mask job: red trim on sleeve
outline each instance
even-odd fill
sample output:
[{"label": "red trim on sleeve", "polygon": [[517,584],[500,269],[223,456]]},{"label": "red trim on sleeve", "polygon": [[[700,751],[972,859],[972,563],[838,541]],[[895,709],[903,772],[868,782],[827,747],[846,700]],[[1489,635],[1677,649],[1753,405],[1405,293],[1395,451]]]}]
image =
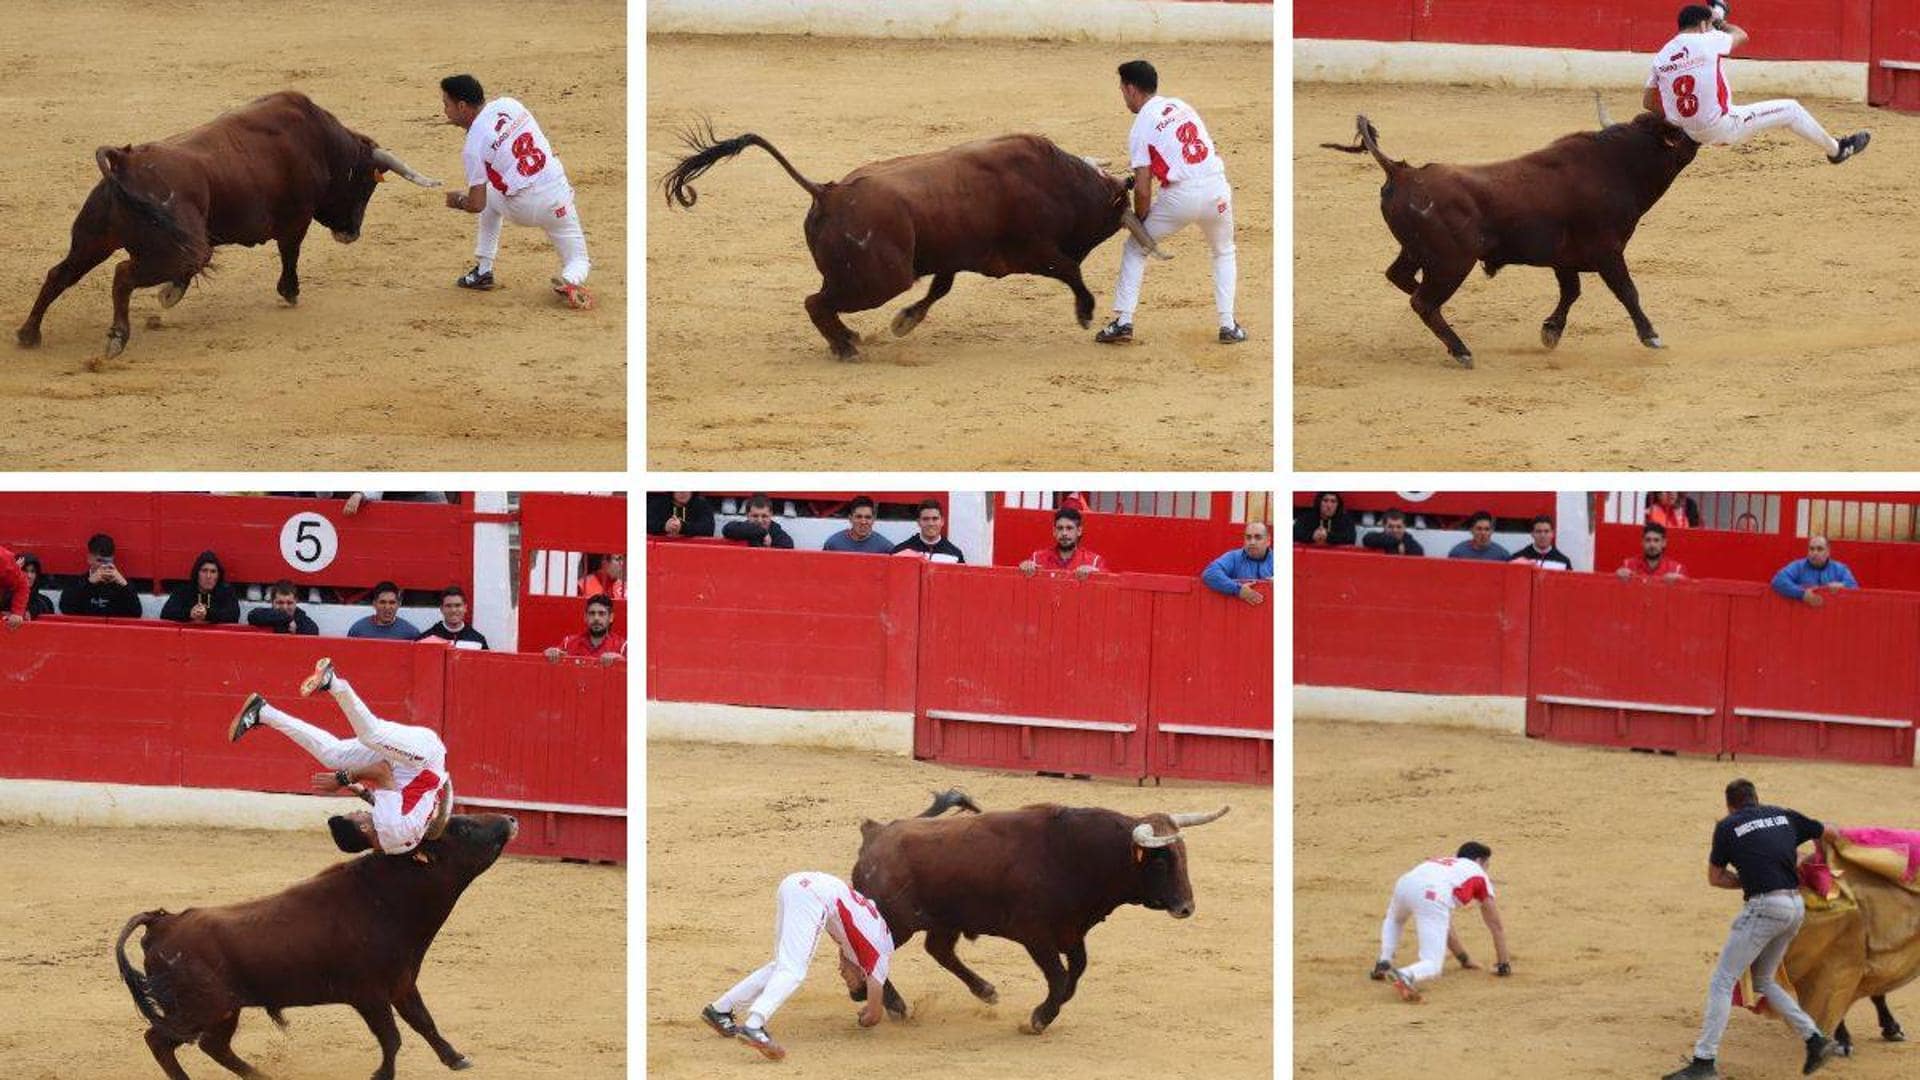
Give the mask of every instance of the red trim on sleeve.
[{"label": "red trim on sleeve", "polygon": [[1477,900],[1485,899],[1488,895],[1486,878],[1480,875],[1476,875],[1453,890],[1454,899],[1461,906],[1466,906]]},{"label": "red trim on sleeve", "polygon": [[869,975],[874,973],[879,957],[878,949],[859,931],[853,916],[842,899],[836,898],[837,915],[845,931],[849,945],[854,951],[856,961],[863,971]]},{"label": "red trim on sleeve", "polygon": [[1723,114],[1729,110],[1729,87],[1724,74],[1723,67],[1725,55],[1716,56],[1716,69],[1717,97],[1719,105]]},{"label": "red trim on sleeve", "polygon": [[423,770],[402,789],[401,796],[402,800],[401,811],[403,815],[410,813],[423,795],[438,790],[442,779],[430,770]]}]

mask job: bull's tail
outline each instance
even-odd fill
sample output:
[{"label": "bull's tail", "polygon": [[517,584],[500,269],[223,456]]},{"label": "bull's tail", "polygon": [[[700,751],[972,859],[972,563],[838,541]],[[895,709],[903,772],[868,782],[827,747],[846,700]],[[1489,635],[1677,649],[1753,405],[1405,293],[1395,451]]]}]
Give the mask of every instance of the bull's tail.
[{"label": "bull's tail", "polygon": [[1319,146],[1348,153],[1369,152],[1389,176],[1406,167],[1406,163],[1386,157],[1379,148],[1378,133],[1366,116],[1360,114],[1356,119],[1356,136],[1353,144],[1323,143]]},{"label": "bull's tail", "polygon": [[129,990],[139,1011],[153,1027],[167,1031],[170,1025],[164,1014],[164,1006],[147,977],[133,966],[126,955],[125,944],[134,931],[168,915],[164,908],[136,914],[125,925],[116,942],[116,953],[119,971]]},{"label": "bull's tail", "polygon": [[670,207],[676,203],[683,207],[692,207],[697,200],[697,193],[690,183],[720,162],[735,156],[750,146],[760,147],[773,157],[796,183],[817,200],[825,189],[802,175],[773,145],[756,134],[749,133],[723,140],[717,138],[709,121],[704,121],[681,132],[682,143],[693,152],[682,158],[662,178],[661,187]]},{"label": "bull's tail", "polygon": [[951,788],[946,791],[935,793],[933,803],[917,816],[927,818],[936,817],[950,809],[958,808],[976,814],[981,813],[980,809],[968,795],[956,788]]},{"label": "bull's tail", "polygon": [[96,149],[95,160],[115,200],[162,235],[198,269],[207,262],[205,244],[181,225],[170,206],[173,197],[170,192],[164,199],[157,199],[136,189],[128,180],[128,156],[132,147],[103,147]]}]

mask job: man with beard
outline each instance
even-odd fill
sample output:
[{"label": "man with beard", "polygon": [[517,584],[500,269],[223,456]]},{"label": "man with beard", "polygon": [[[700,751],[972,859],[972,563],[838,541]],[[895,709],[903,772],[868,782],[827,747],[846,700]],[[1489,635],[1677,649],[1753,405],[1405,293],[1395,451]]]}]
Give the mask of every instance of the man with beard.
[{"label": "man with beard", "polygon": [[1317,493],[1313,507],[1296,514],[1293,537],[1294,543],[1341,547],[1352,546],[1357,538],[1353,518],[1345,511],[1342,496],[1335,492]]},{"label": "man with beard", "polygon": [[1671,580],[1686,578],[1685,568],[1679,563],[1664,556],[1667,532],[1664,527],[1656,523],[1647,523],[1643,528],[1643,551],[1640,557],[1629,556],[1615,573],[1623,580],[1635,578],[1665,578]]},{"label": "man with beard", "polygon": [[1029,577],[1042,570],[1053,572],[1066,572],[1081,580],[1096,572],[1108,570],[1104,560],[1097,554],[1080,546],[1082,527],[1082,514],[1073,508],[1061,508],[1056,511],[1053,522],[1054,547],[1039,549],[1018,566],[1020,571]]}]

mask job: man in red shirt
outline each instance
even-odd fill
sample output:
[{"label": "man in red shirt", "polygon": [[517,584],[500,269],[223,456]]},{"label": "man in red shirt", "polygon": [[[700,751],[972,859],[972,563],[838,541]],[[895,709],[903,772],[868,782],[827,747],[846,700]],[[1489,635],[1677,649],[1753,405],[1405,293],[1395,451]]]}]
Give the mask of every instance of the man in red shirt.
[{"label": "man in red shirt", "polygon": [[1055,547],[1039,549],[1018,567],[1022,573],[1031,576],[1038,571],[1069,572],[1077,579],[1084,579],[1095,572],[1108,570],[1101,556],[1080,546],[1082,514],[1076,508],[1064,507],[1056,511],[1053,522]]},{"label": "man in red shirt", "polygon": [[613,615],[611,600],[605,594],[596,594],[586,600],[586,629],[585,633],[566,635],[560,647],[549,647],[544,654],[550,662],[557,662],[564,657],[597,658],[604,667],[625,659],[626,643],[623,637],[610,631]]},{"label": "man in red shirt", "polygon": [[10,593],[7,609],[1,617],[8,631],[15,631],[24,623],[33,586],[32,580],[17,563],[14,553],[0,545],[0,592]]},{"label": "man in red shirt", "polygon": [[1670,580],[1686,578],[1685,568],[1677,561],[1664,557],[1667,529],[1658,523],[1649,522],[1643,526],[1643,552],[1641,556],[1626,558],[1616,573],[1623,581],[1635,578],[1664,578]]}]

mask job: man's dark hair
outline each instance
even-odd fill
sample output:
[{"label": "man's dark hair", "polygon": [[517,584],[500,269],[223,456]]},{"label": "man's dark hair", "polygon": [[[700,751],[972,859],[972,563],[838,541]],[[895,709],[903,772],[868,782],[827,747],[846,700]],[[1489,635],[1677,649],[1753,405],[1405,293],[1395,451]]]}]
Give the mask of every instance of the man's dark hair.
[{"label": "man's dark hair", "polygon": [[1705,5],[1697,4],[1689,4],[1680,9],[1677,18],[1678,29],[1686,29],[1705,21],[1710,22],[1713,18],[1713,13],[1711,8]]},{"label": "man's dark hair", "polygon": [[770,498],[765,493],[754,493],[747,500],[744,509],[748,511],[764,508],[771,511],[772,505]]},{"label": "man's dark hair", "polygon": [[1667,534],[1667,530],[1664,525],[1654,522],[1648,522],[1643,527],[1643,536],[1650,534],[1658,534],[1664,538]]},{"label": "man's dark hair", "polygon": [[1062,519],[1070,520],[1077,525],[1082,524],[1082,515],[1079,510],[1071,507],[1065,507],[1057,510],[1053,516],[1053,522],[1057,524]]},{"label": "man's dark hair", "polygon": [[848,504],[848,516],[851,517],[853,512],[861,508],[875,509],[875,505],[874,500],[869,497],[863,495],[854,497]]},{"label": "man's dark hair", "polygon": [[1158,84],[1157,72],[1151,64],[1144,60],[1134,60],[1120,64],[1117,70],[1122,82],[1149,94],[1156,93]]},{"label": "man's dark hair", "polygon": [[940,502],[935,499],[929,498],[921,501],[918,505],[916,511],[916,518],[921,514],[928,510],[932,510],[941,513],[944,518],[944,510]]},{"label": "man's dark hair", "polygon": [[336,815],[329,818],[328,826],[337,848],[342,852],[352,854],[368,850],[372,846],[365,836],[352,820],[345,816]]},{"label": "man's dark hair", "polygon": [[283,578],[273,583],[269,590],[272,596],[288,596],[298,599],[298,588],[291,580]]},{"label": "man's dark hair", "polygon": [[110,558],[114,556],[116,550],[115,543],[111,536],[104,533],[95,533],[87,542],[87,550],[92,555],[103,558]]},{"label": "man's dark hair", "polygon": [[399,599],[401,591],[397,585],[390,581],[381,581],[374,586],[371,591],[371,598],[376,599],[383,594],[391,592]]},{"label": "man's dark hair", "polygon": [[1481,510],[1473,513],[1468,520],[1468,527],[1470,528],[1484,519],[1491,526],[1494,522],[1493,516],[1489,511]]},{"label": "man's dark hair", "polygon": [[20,553],[17,557],[17,563],[23,571],[30,569],[37,574],[44,573],[41,561],[36,554],[28,553]]},{"label": "man's dark hair", "polygon": [[1404,524],[1408,518],[1406,514],[1402,509],[1394,508],[1386,511],[1384,515],[1384,521],[1398,521]]},{"label": "man's dark hair", "polygon": [[1543,524],[1554,526],[1554,521],[1550,515],[1541,514],[1534,517],[1530,524],[1530,528]]},{"label": "man's dark hair", "polygon": [[611,599],[603,593],[587,597],[585,604],[585,608],[589,610],[597,605],[605,608],[611,613],[613,609],[613,604]]},{"label": "man's dark hair", "polygon": [[458,597],[464,600],[468,599],[467,594],[458,584],[448,586],[440,591],[439,596],[440,603],[451,597]]},{"label": "man's dark hair", "polygon": [[1486,845],[1477,841],[1469,841],[1462,844],[1457,851],[1456,857],[1478,861],[1490,858],[1492,850]]},{"label": "man's dark hair", "polygon": [[1736,809],[1757,804],[1758,800],[1756,787],[1749,779],[1739,778],[1729,783],[1725,790],[1725,797],[1728,806]]},{"label": "man's dark hair", "polygon": [[444,93],[455,100],[477,107],[484,104],[485,98],[481,83],[470,74],[458,74],[445,77],[440,81],[440,86]]}]

